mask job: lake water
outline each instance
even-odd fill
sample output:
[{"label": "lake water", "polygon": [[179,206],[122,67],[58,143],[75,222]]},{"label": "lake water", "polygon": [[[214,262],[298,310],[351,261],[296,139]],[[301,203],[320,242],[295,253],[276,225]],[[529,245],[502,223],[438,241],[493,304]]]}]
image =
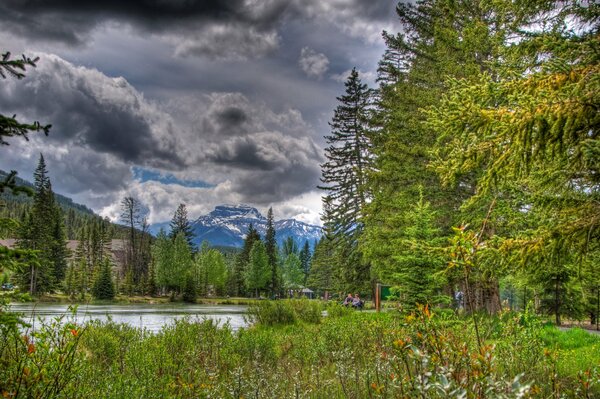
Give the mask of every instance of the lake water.
[{"label": "lake water", "polygon": [[[126,323],[132,326],[155,332],[159,331],[163,326],[172,323],[177,319],[188,317],[192,321],[201,321],[205,319],[211,319],[217,321],[223,326],[227,321],[233,330],[248,326],[243,317],[247,310],[247,306],[232,305],[178,304],[121,304],[99,305],[79,305],[75,317],[75,323],[82,324],[91,320],[107,321],[110,317],[115,323]],[[65,315],[72,320],[68,304],[30,303],[15,303],[10,306],[11,311],[22,313],[27,322],[34,325],[39,323],[39,319],[45,320]]]}]

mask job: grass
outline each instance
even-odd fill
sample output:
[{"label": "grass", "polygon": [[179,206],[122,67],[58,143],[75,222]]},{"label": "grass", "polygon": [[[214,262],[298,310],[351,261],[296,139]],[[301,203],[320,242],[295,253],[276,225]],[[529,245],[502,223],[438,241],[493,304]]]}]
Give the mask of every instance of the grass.
[{"label": "grass", "polygon": [[184,319],[168,325],[155,334],[126,325],[94,322],[85,326],[53,327],[34,337],[35,350],[30,352],[21,332],[3,330],[0,342],[0,394],[15,392],[15,376],[24,376],[31,393],[44,392],[42,383],[27,376],[53,375],[66,360],[64,353],[72,355],[69,368],[64,367],[60,392],[53,391],[53,397],[78,398],[114,398],[133,397],[156,398],[269,398],[278,397],[321,398],[385,398],[408,397],[444,398],[449,397],[484,398],[559,397],[563,398],[596,397],[600,394],[600,370],[594,369],[599,363],[598,339],[576,330],[565,332],[544,326],[532,315],[507,314],[480,320],[480,331],[485,340],[481,347],[477,346],[472,320],[441,312],[435,315],[426,308],[413,314],[363,312],[328,309],[330,316],[315,320],[316,311],[322,308],[317,301],[260,301],[254,306],[256,326],[234,332],[226,325],[220,326],[209,320],[198,324]]}]

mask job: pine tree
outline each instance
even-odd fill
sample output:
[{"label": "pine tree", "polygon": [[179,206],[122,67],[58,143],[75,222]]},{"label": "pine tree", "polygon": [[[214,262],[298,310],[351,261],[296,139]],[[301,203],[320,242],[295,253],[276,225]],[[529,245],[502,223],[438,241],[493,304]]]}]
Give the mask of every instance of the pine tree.
[{"label": "pine tree", "polygon": [[67,243],[65,231],[63,213],[59,206],[55,204],[54,211],[52,234],[52,239],[50,251],[50,260],[53,265],[53,280],[57,286],[64,280],[66,274],[67,264],[67,259],[70,251],[67,248]]},{"label": "pine tree", "polygon": [[284,259],[292,253],[299,254],[299,250],[298,246],[293,237],[290,236],[285,239],[282,244],[281,253],[282,258]]},{"label": "pine tree", "polygon": [[310,274],[311,264],[311,254],[310,247],[308,241],[305,241],[304,245],[302,249],[299,254],[299,258],[301,265],[301,269],[304,276],[303,280],[303,284],[306,286],[308,278]]},{"label": "pine tree", "polygon": [[22,248],[39,251],[37,257],[40,262],[32,262],[27,269],[19,273],[23,285],[28,287],[31,294],[38,294],[47,292],[57,287],[64,275],[66,267],[66,243],[62,218],[62,214],[55,201],[47,169],[43,155],[40,154],[38,165],[34,173],[34,199],[30,214],[21,230],[21,238],[18,245]]},{"label": "pine tree", "polygon": [[363,290],[368,288],[370,277],[370,264],[363,261],[363,257],[358,245],[363,229],[362,211],[369,197],[367,193],[366,179],[372,163],[371,145],[369,133],[374,92],[361,82],[358,73],[354,67],[345,83],[345,94],[337,98],[340,104],[336,108],[330,125],[332,134],[326,137],[328,146],[325,151],[326,162],[321,165],[323,185],[319,187],[327,192],[323,200],[324,213],[322,219],[325,226],[329,229],[331,236],[331,243],[336,249],[338,273],[343,285],[353,290]]},{"label": "pine tree", "polygon": [[355,67],[345,83],[346,93],[336,99],[341,103],[335,109],[333,118],[330,124],[332,134],[326,137],[328,146],[325,152],[327,161],[321,165],[322,175],[321,180],[323,184],[320,188],[327,191],[327,195],[334,206],[330,216],[334,234],[350,235],[361,231],[361,210],[364,206],[368,197],[366,191],[366,177],[371,160],[370,143],[368,136],[371,101],[374,93],[361,81]]},{"label": "pine tree", "polygon": [[424,201],[422,190],[419,199],[407,215],[407,227],[398,239],[390,244],[398,247],[394,270],[389,271],[390,275],[382,280],[392,283],[400,298],[401,302],[407,310],[414,310],[419,305],[433,305],[443,300],[440,291],[444,282],[441,273],[444,269],[445,265],[442,248],[445,239],[439,239],[439,230],[434,226],[435,214],[430,208],[430,204]]},{"label": "pine tree", "polygon": [[192,251],[194,251],[195,247],[193,241],[195,235],[193,232],[191,225],[189,221],[187,212],[186,205],[182,203],[178,207],[174,214],[172,219],[170,223],[170,237],[174,240],[179,233],[183,233]]},{"label": "pine tree", "polygon": [[276,238],[276,232],[274,226],[274,218],[272,208],[269,208],[267,215],[267,227],[265,235],[265,247],[268,258],[268,261],[271,275],[270,280],[270,286],[271,296],[273,296],[280,291],[281,287],[280,281],[281,275],[280,277],[277,255],[278,252]]},{"label": "pine tree", "polygon": [[101,299],[108,300],[114,299],[115,295],[115,289],[112,277],[111,266],[110,262],[107,257],[102,263],[100,270],[94,284],[92,292],[93,296],[97,299]]},{"label": "pine tree", "polygon": [[339,283],[336,272],[336,263],[334,246],[330,238],[325,235],[319,241],[315,247],[311,263],[311,270],[307,282],[307,286],[315,290],[323,293],[327,292],[331,293],[337,291],[339,287]]},{"label": "pine tree", "polygon": [[185,284],[183,290],[183,301],[190,303],[196,303],[197,297],[197,292],[196,285],[193,273],[190,272],[185,275]]}]

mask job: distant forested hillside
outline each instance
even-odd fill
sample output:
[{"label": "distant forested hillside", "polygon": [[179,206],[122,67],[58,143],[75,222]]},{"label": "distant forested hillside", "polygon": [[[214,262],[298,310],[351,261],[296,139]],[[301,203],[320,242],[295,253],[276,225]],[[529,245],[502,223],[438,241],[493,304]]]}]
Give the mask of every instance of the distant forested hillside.
[{"label": "distant forested hillside", "polygon": [[[55,198],[63,212],[65,220],[65,228],[68,240],[72,240],[77,239],[77,234],[79,230],[89,222],[95,219],[99,220],[103,218],[84,205],[75,203],[71,198],[55,193]],[[10,192],[0,193],[0,202],[3,206],[0,207],[0,217],[7,217],[22,221],[27,213],[30,211],[33,203],[33,198],[23,194],[18,195],[14,195]],[[113,238],[121,238],[124,227],[120,225],[111,223]],[[32,183],[16,176],[16,185],[34,188]],[[5,179],[8,174],[7,172],[0,170],[0,180]]]}]

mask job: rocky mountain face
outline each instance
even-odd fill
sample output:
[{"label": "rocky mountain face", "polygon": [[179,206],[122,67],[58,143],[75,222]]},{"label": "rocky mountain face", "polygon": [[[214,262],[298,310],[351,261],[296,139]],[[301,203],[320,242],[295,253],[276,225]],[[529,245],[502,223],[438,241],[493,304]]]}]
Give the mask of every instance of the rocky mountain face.
[{"label": "rocky mountain face", "polygon": [[[194,242],[198,245],[207,240],[212,246],[224,246],[241,247],[250,224],[264,237],[267,225],[267,218],[261,214],[257,209],[246,205],[220,205],[207,215],[202,216],[192,222],[192,227],[195,234]],[[322,236],[321,227],[304,223],[293,219],[275,221],[276,238],[279,244],[291,236],[299,245],[303,245],[306,239],[311,245]]]}]

